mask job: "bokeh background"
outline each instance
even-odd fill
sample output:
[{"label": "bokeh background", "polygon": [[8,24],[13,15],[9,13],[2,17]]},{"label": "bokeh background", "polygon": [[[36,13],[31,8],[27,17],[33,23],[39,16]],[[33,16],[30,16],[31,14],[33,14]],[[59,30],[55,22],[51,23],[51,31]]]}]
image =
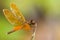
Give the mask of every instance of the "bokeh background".
[{"label": "bokeh background", "polygon": [[[32,19],[35,20],[38,23],[37,32],[36,32],[36,39],[35,40],[45,40],[46,39],[47,40],[49,39],[46,37],[46,34],[50,35],[49,32],[52,33],[51,35],[53,35],[54,37],[51,36],[51,38],[49,36],[50,40],[54,39],[54,40],[60,40],[60,36],[59,36],[60,35],[60,32],[59,32],[60,30],[59,29],[60,29],[60,21],[59,21],[60,20],[60,0],[0,0],[0,40],[30,40],[31,37],[31,32],[28,32],[23,30],[20,30],[9,35],[6,33],[9,32],[10,30],[12,30],[13,27],[13,25],[12,25],[6,19],[3,13],[3,10],[5,7],[6,9],[10,9],[9,5],[10,6],[10,3],[15,3],[18,7],[22,13],[27,20],[31,20]],[[42,37],[43,33],[44,33],[45,37]],[[41,26],[41,25],[44,25],[44,26]],[[47,31],[49,29],[50,31]],[[55,34],[54,36],[53,34]],[[41,39],[41,37],[43,38]],[[41,15],[43,15],[41,16]],[[56,25],[56,24],[58,24]],[[54,31],[52,32],[52,31]],[[51,39],[51,38],[53,38]],[[46,30],[47,29],[47,30]],[[53,29],[53,30],[52,30]],[[45,31],[44,31],[45,30]],[[41,35],[42,34],[42,35]],[[46,37],[46,38],[45,37]],[[45,39],[44,39],[45,38]],[[47,39],[46,38],[47,38]]]}]

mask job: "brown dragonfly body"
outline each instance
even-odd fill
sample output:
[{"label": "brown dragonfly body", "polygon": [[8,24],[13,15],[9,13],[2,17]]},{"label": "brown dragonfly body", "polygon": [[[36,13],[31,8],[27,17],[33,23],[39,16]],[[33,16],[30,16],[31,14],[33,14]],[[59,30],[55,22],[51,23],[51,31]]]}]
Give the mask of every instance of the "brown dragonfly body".
[{"label": "brown dragonfly body", "polygon": [[8,34],[9,34],[18,30],[24,29],[27,30],[31,30],[31,26],[29,25],[34,25],[35,24],[33,20],[32,20],[29,22],[27,22],[22,14],[19,10],[17,6],[13,3],[11,3],[10,6],[11,11],[7,9],[3,9],[3,12],[6,18],[11,24],[15,26],[12,31],[8,32]]}]

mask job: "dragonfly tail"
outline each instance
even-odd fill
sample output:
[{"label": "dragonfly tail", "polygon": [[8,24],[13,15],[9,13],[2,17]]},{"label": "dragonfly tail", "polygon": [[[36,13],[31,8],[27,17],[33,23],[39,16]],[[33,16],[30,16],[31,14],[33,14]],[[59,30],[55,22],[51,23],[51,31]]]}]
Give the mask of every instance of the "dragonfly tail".
[{"label": "dragonfly tail", "polygon": [[11,31],[7,33],[10,34],[16,31],[14,30]]}]

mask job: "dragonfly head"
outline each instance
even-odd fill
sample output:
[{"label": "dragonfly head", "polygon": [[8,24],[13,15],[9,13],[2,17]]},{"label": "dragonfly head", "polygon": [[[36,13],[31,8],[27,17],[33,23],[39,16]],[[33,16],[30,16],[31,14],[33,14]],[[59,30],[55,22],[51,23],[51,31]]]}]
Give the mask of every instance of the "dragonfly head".
[{"label": "dragonfly head", "polygon": [[33,20],[31,20],[30,23],[30,25],[35,25],[35,21]]}]

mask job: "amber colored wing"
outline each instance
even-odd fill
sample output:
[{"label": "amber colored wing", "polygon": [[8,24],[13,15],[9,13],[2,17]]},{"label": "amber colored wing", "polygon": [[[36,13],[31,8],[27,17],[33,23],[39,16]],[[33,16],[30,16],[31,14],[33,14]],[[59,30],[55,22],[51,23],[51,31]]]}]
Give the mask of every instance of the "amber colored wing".
[{"label": "amber colored wing", "polygon": [[[17,30],[20,29],[19,25],[24,24],[23,26],[25,26],[23,27],[25,30],[30,30],[30,25],[29,24],[24,24],[26,21],[23,15],[22,15],[22,13],[19,11],[18,7],[13,3],[10,4],[10,8],[12,12],[9,11],[8,9],[3,9],[3,11],[6,18],[7,18],[7,19],[12,24],[17,26],[14,28],[14,30]],[[18,26],[18,27],[17,27]],[[16,27],[17,27],[17,28]]]},{"label": "amber colored wing", "polygon": [[12,3],[10,4],[10,8],[14,14],[21,22],[25,22],[26,21],[24,17],[21,12],[20,10],[19,12],[18,6],[17,8],[16,4]]},{"label": "amber colored wing", "polygon": [[5,16],[10,23],[14,25],[19,25],[23,23],[19,21],[14,14],[7,9],[3,9],[3,12]]}]

